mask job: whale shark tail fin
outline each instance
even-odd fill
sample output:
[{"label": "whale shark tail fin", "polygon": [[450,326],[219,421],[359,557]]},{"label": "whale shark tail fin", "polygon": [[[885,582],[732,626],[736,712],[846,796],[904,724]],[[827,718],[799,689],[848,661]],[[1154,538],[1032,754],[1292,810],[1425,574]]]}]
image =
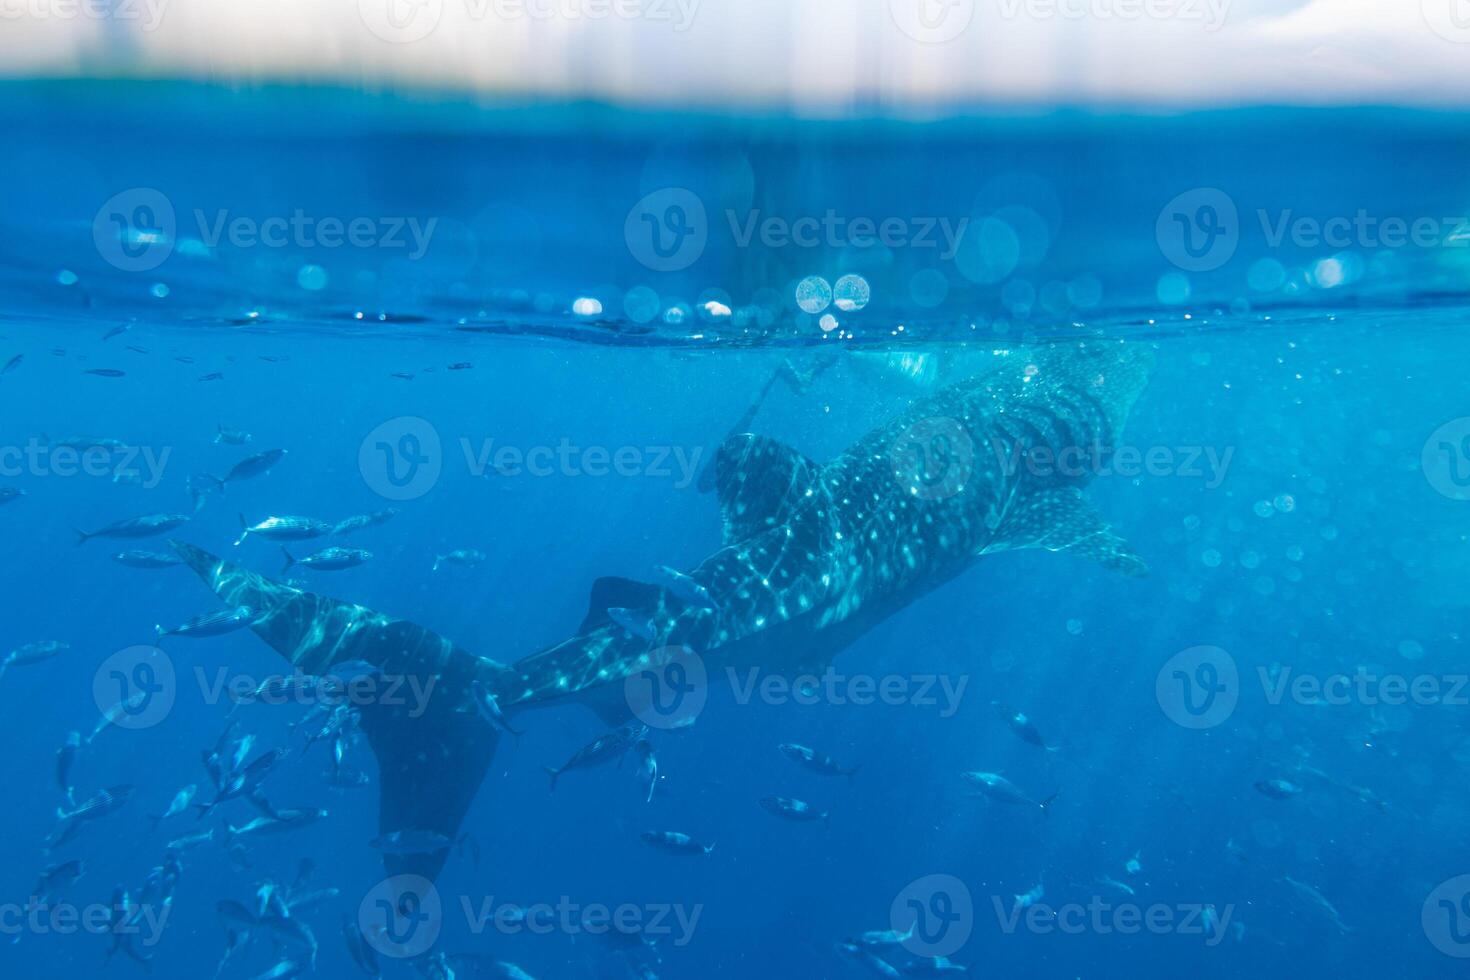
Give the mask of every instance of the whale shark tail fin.
[{"label": "whale shark tail fin", "polygon": [[[298,671],[321,676],[334,664],[361,660],[377,668],[376,685],[362,710],[362,725],[379,765],[380,832],[431,832],[450,842],[460,839],[459,828],[494,756],[500,734],[473,709],[471,690],[475,679],[495,691],[509,668],[466,652],[435,632],[363,607],[285,586],[186,543],[171,542],[172,547],[218,596],[231,606],[247,606],[257,613],[250,629]],[[448,846],[434,853],[383,854],[389,874],[416,874],[433,881],[451,853]]]}]

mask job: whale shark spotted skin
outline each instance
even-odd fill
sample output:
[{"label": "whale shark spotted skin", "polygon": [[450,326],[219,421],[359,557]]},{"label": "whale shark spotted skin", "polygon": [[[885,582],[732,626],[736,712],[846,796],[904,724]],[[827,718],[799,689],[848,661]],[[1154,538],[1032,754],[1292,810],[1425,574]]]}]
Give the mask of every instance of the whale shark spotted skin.
[{"label": "whale shark spotted skin", "polygon": [[[428,709],[374,704],[363,711],[363,725],[379,762],[381,831],[434,831],[453,841],[497,747],[498,733],[474,708],[472,690],[477,679],[506,713],[567,701],[585,703],[612,725],[632,716],[622,682],[694,651],[710,667],[752,666],[790,675],[820,669],[870,627],[994,553],[1033,548],[1076,553],[1133,576],[1147,568],[1092,510],[1080,491],[1106,462],[1153,365],[1152,351],[1137,342],[1098,341],[997,353],[994,370],[942,390],[871,433],[824,466],[769,438],[745,434],[727,438],[713,461],[725,544],[684,575],[703,591],[701,603],[689,604],[659,586],[608,577],[594,583],[587,616],[573,637],[508,665],[480,657],[413,623],[277,583],[185,543],[173,546],[224,601],[260,612],[250,628],[300,670],[315,674],[346,660],[367,661],[388,675],[436,682]],[[448,851],[430,855],[383,855],[390,872],[437,876]],[[654,630],[636,635],[609,616],[608,609],[635,615]]]}]

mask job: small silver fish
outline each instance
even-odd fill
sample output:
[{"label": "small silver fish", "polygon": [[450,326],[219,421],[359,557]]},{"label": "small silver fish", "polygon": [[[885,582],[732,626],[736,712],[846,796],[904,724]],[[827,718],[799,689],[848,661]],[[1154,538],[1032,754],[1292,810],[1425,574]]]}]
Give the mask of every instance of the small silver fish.
[{"label": "small silver fish", "polygon": [[774,815],[796,822],[818,822],[829,823],[829,812],[819,811],[810,804],[801,800],[781,797],[767,797],[759,801],[762,807]]},{"label": "small silver fish", "polygon": [[467,549],[463,550],[455,550],[443,555],[436,556],[432,571],[436,572],[445,564],[453,564],[465,567],[473,567],[484,561],[487,556],[481,551],[474,549]]},{"label": "small silver fish", "polygon": [[718,609],[717,604],[706,588],[688,575],[667,566],[655,566],[655,577],[658,583],[687,606],[712,609]]},{"label": "small silver fish", "polygon": [[226,427],[222,425],[217,425],[217,433],[213,443],[217,444],[244,445],[252,441],[252,435],[242,430]]},{"label": "small silver fish", "polygon": [[633,635],[646,641],[652,642],[656,635],[656,627],[652,619],[647,616],[629,609],[620,607],[607,608],[608,617],[615,623]]},{"label": "small silver fish", "polygon": [[161,625],[155,626],[156,635],[163,636],[214,637],[230,633],[250,625],[254,618],[254,612],[248,607],[240,606],[229,609],[225,609],[202,615],[175,627],[166,629]]},{"label": "small silver fish", "polygon": [[307,540],[331,533],[332,525],[310,518],[290,516],[279,517],[275,516],[269,517],[251,526],[242,515],[238,516],[243,531],[234,544],[238,548],[248,537],[253,535],[272,540]]},{"label": "small silver fish", "polygon": [[0,680],[11,667],[20,666],[30,666],[42,663],[70,649],[68,644],[55,641],[44,641],[25,645],[12,651],[0,663]]},{"label": "small silver fish", "polygon": [[981,772],[967,772],[962,774],[962,778],[986,797],[1002,803],[1037,806],[1045,812],[1059,794],[1055,794],[1041,801],[1034,800],[1003,776],[995,773]]},{"label": "small silver fish", "polygon": [[165,812],[161,814],[151,816],[155,830],[165,820],[188,811],[191,803],[197,793],[197,784],[190,784],[177,792]]},{"label": "small silver fish", "polygon": [[137,550],[120,552],[112,556],[115,561],[129,567],[141,569],[159,569],[183,564],[182,559],[173,555],[161,553]]},{"label": "small silver fish", "polygon": [[293,557],[289,551],[283,547],[281,551],[286,560],[281,573],[283,575],[293,567],[298,565],[315,570],[328,571],[343,570],[359,566],[371,560],[373,556],[370,552],[359,550],[332,547],[300,559]]},{"label": "small silver fish", "polygon": [[75,531],[78,537],[78,544],[84,544],[93,538],[140,538],[156,536],[165,533],[186,523],[190,519],[187,515],[167,514],[156,514],[123,520],[91,532]]},{"label": "small silver fish", "polygon": [[715,844],[701,844],[685,833],[667,831],[657,832],[649,831],[640,835],[644,842],[658,849],[671,853],[683,855],[710,855],[715,848]]},{"label": "small silver fish", "polygon": [[472,692],[476,709],[482,719],[494,727],[518,737],[524,733],[510,726],[499,706],[497,699],[488,690],[478,678],[472,682]]}]

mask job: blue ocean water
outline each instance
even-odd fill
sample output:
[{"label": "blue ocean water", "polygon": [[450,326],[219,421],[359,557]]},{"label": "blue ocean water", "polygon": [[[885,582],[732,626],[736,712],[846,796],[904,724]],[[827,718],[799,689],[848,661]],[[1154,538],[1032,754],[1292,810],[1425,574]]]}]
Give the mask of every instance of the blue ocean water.
[{"label": "blue ocean water", "polygon": [[[310,958],[299,924],[316,936],[316,975],[361,976],[341,936],[344,920],[369,933],[384,870],[379,821],[379,769],[364,738],[307,743],[306,706],[230,703],[220,684],[260,682],[290,667],[249,630],[203,639],[154,634],[221,606],[189,568],[127,568],[109,556],[180,539],[266,576],[420,624],[473,654],[508,664],[578,633],[595,579],[692,568],[722,547],[720,504],[699,482],[732,427],[773,438],[822,463],[951,384],[1054,345],[1126,343],[1151,353],[1149,379],[1085,497],[1150,569],[1138,578],[1044,547],[993,554],[857,635],[811,693],[743,692],[711,654],[707,700],[692,724],[648,732],[660,768],[651,803],[632,753],[618,763],[546,778],[609,723],[576,704],[516,714],[437,881],[433,945],[376,941],[383,976],[507,975],[495,960],[537,977],[897,976],[835,947],[870,929],[915,933],[872,954],[897,972],[938,954],[980,976],[1452,976],[1470,949],[1463,771],[1470,760],[1462,579],[1470,440],[1462,365],[1470,250],[1463,116],[1378,110],[1246,110],[1166,117],[1052,114],[848,122],[637,114],[591,106],[481,106],[325,91],[30,83],[5,86],[0,337],[6,485],[5,651],[52,639],[70,649],[0,679],[8,737],[0,780],[13,794],[0,844],[6,976],[216,976],[229,930],[220,901],[276,915],[261,886],[336,891],[294,911],[295,933],[261,923],[217,975],[250,979]],[[230,722],[262,752],[289,749],[262,789],[272,807],[327,810],[309,826],[224,842],[262,810],[244,798],[153,822],[184,785],[215,797],[202,756]],[[240,521],[299,514],[329,522],[392,508],[388,522],[324,541],[286,542],[296,558],[332,545],[372,552],[359,568],[285,570],[278,543],[240,537]],[[55,755],[73,730],[87,737],[141,679],[168,696],[95,735],[71,768],[77,803],[124,784],[132,797],[46,854],[64,800]],[[122,945],[102,927],[65,931],[21,914],[43,868],[76,858],[86,873],[47,905],[80,913],[113,905],[119,885],[148,911]],[[155,538],[76,541],[122,518],[177,513],[188,523]],[[545,933],[474,922],[485,907],[550,907]],[[200,479],[271,448],[288,451],[266,474],[216,487]],[[980,797],[961,775],[999,772],[1042,808]],[[808,745],[858,773],[819,776],[781,756],[781,743]],[[639,839],[669,829],[715,846],[708,855],[667,855]],[[826,821],[781,821],[759,805],[771,795],[810,801]],[[328,779],[337,745],[368,785],[345,789]],[[1005,723],[1025,713],[1052,751],[1025,742]],[[205,829],[214,837],[169,859],[168,843]],[[620,911],[643,928],[598,929],[596,916]],[[250,434],[249,443],[216,442],[219,426]]]}]

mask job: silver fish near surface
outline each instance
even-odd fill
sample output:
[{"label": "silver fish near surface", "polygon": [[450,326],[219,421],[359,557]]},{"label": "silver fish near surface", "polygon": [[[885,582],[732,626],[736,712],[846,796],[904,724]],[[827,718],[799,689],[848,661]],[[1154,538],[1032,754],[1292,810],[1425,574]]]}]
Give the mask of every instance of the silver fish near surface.
[{"label": "silver fish near surface", "polygon": [[962,779],[984,797],[1006,804],[1036,806],[1044,812],[1059,794],[1055,793],[1043,800],[1038,801],[1027,795],[1013,783],[1002,775],[995,773],[974,771],[962,773]]},{"label": "silver fish near surface", "polygon": [[807,823],[820,821],[825,824],[830,824],[830,812],[818,810],[809,803],[798,799],[772,796],[764,798],[759,801],[761,807],[771,814],[793,822]]},{"label": "silver fish near surface", "polygon": [[281,550],[285,560],[281,573],[283,575],[293,567],[298,566],[320,571],[333,571],[344,570],[360,566],[371,560],[373,556],[369,551],[333,547],[299,559],[294,557],[284,546]]},{"label": "silver fish near surface", "polygon": [[561,766],[544,768],[551,780],[551,790],[555,790],[559,778],[569,771],[593,768],[622,758],[625,753],[644,738],[648,731],[647,726],[636,722],[631,722],[599,737],[576,752]]},{"label": "silver fish near surface", "polygon": [[399,512],[396,508],[388,508],[381,511],[347,518],[336,523],[331,533],[335,536],[348,534],[367,528],[381,526],[397,516]]},{"label": "silver fish near surface", "polygon": [[45,662],[71,649],[68,644],[57,641],[43,641],[24,645],[10,652],[0,663],[0,681],[5,675],[12,667],[34,666]]},{"label": "silver fish near surface", "polygon": [[181,565],[183,561],[175,555],[138,550],[131,550],[118,553],[113,555],[113,560],[128,567],[143,569],[159,569]]},{"label": "silver fish near surface", "polygon": [[715,844],[704,844],[696,841],[688,835],[680,832],[664,831],[659,832],[649,831],[639,835],[643,841],[656,849],[679,855],[710,855],[715,849]]},{"label": "silver fish near surface", "polygon": [[489,692],[481,681],[477,679],[472,682],[471,690],[476,708],[482,718],[489,724],[516,737],[522,736],[523,732],[514,728],[509,724],[494,695]]},{"label": "silver fish near surface", "polygon": [[646,739],[642,739],[635,746],[634,750],[638,757],[638,771],[640,779],[647,788],[645,802],[651,803],[657,786],[659,775],[658,761],[652,744]]},{"label": "silver fish near surface", "polygon": [[1275,778],[1259,781],[1254,785],[1258,792],[1270,798],[1281,800],[1290,799],[1300,795],[1304,792],[1303,787],[1284,779]]},{"label": "silver fish near surface", "polygon": [[56,755],[56,782],[63,793],[67,806],[74,806],[74,790],[71,778],[71,770],[82,747],[82,738],[79,731],[71,731],[65,741],[58,749]]},{"label": "silver fish near surface", "polygon": [[1008,728],[1022,741],[1048,752],[1057,752],[1056,748],[1048,744],[1035,724],[1028,715],[1006,704],[997,701],[990,704]]},{"label": "silver fish near surface", "polygon": [[785,756],[808,770],[819,774],[851,777],[855,775],[861,767],[844,768],[832,757],[819,753],[808,747],[792,743],[785,743],[778,746],[778,750]]},{"label": "silver fish near surface", "polygon": [[289,451],[282,449],[271,449],[245,458],[233,466],[218,482],[223,485],[265,475],[287,455]]},{"label": "silver fish near surface", "polygon": [[217,425],[217,431],[214,440],[214,444],[245,445],[252,441],[253,436],[249,433],[242,430],[221,425]]},{"label": "silver fish near surface", "polygon": [[249,607],[241,606],[229,609],[224,609],[202,615],[172,628],[166,628],[160,624],[155,626],[156,636],[174,636],[201,638],[216,637],[237,631],[250,625],[255,614]]},{"label": "silver fish near surface", "polygon": [[474,549],[453,550],[443,555],[437,555],[432,568],[432,572],[438,572],[443,565],[449,564],[464,567],[473,567],[485,561],[487,557],[484,552]]},{"label": "silver fish near surface", "polygon": [[131,539],[157,536],[168,532],[188,522],[191,518],[187,515],[169,514],[155,514],[122,520],[91,532],[76,531],[78,545],[84,544],[94,538],[116,538]]},{"label": "silver fish near surface", "polygon": [[312,518],[293,516],[271,516],[253,525],[249,524],[243,515],[237,515],[243,532],[233,544],[238,548],[250,535],[272,540],[307,540],[331,533],[332,525]]}]

